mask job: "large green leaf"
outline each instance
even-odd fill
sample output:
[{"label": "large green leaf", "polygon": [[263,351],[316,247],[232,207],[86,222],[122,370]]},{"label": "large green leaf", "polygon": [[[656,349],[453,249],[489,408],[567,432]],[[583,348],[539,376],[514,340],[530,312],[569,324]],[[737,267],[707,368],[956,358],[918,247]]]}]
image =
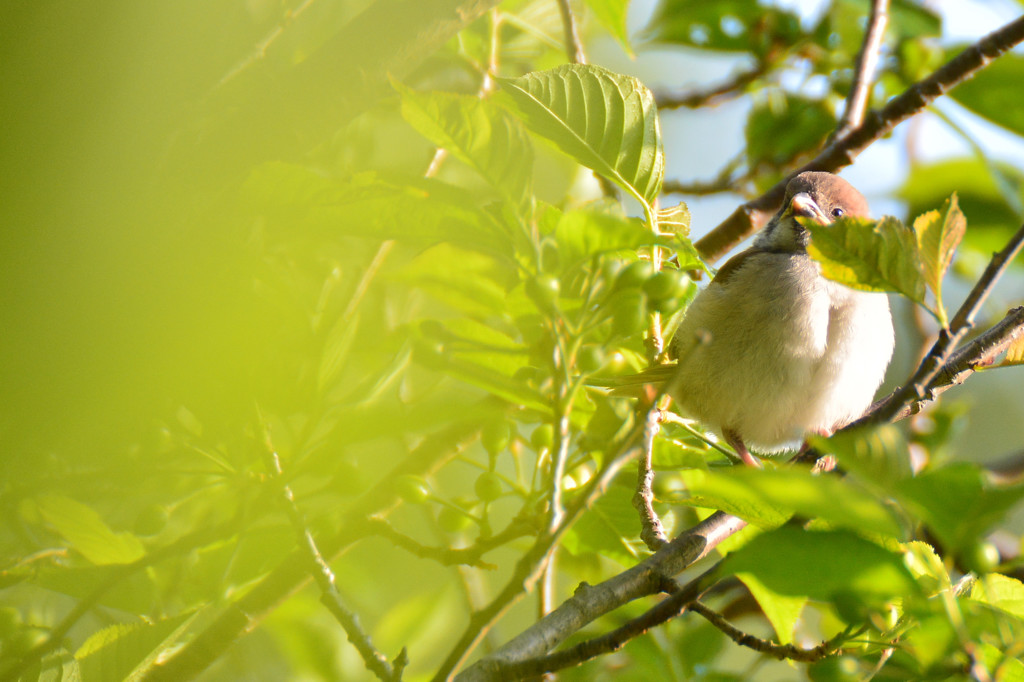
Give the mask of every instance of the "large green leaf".
[{"label": "large green leaf", "polygon": [[787,94],[756,107],[750,112],[745,129],[748,162],[753,168],[763,164],[775,168],[785,164],[803,153],[818,149],[837,123],[831,109],[825,102],[791,94]]},{"label": "large green leaf", "polygon": [[972,464],[960,463],[923,473],[900,482],[896,488],[898,499],[926,523],[947,550],[954,551],[968,548],[987,530],[1002,519],[1024,496],[1024,485],[1002,487],[992,484],[980,468]]},{"label": "large green leaf", "polygon": [[637,551],[626,539],[637,537],[640,528],[637,514],[632,505],[632,492],[624,486],[613,486],[597,502],[572,528],[566,535],[563,542],[566,549],[573,554],[579,556],[590,553],[611,558],[625,566],[630,566],[636,563]]},{"label": "large green leaf", "polygon": [[109,527],[95,510],[70,498],[55,494],[49,494],[35,498],[35,505],[40,516],[48,523],[68,542],[72,549],[76,550],[95,565],[122,564],[130,563],[141,558],[145,553],[143,546],[135,536],[125,532],[116,532]]},{"label": "large green leaf", "polygon": [[762,57],[781,44],[790,45],[800,40],[803,35],[798,17],[790,12],[749,0],[662,0],[644,33],[654,41],[677,44],[717,51],[748,52]]},{"label": "large green leaf", "polygon": [[917,216],[938,206],[953,193],[957,194],[959,207],[970,220],[971,229],[966,232],[963,245],[977,250],[986,261],[993,251],[1000,250],[1020,223],[1015,207],[1024,201],[1024,173],[1013,165],[997,162],[989,163],[977,158],[960,158],[946,160],[931,164],[915,164],[897,195],[907,203],[908,217]]},{"label": "large green leaf", "polygon": [[415,129],[436,145],[447,150],[479,172],[491,186],[515,205],[526,206],[531,198],[533,150],[528,134],[519,122],[491,101],[472,96],[440,92],[419,92],[393,81],[402,99],[402,115]]},{"label": "large green leaf", "polygon": [[[1020,135],[1024,135],[1024,112],[1020,105],[1021,83],[1024,83],[1024,57],[1010,52],[989,64],[972,78],[963,82],[951,91],[950,96],[960,103],[982,116]],[[952,53],[959,53],[961,49],[955,49]]]},{"label": "large green leaf", "polygon": [[675,240],[669,237],[658,236],[645,226],[642,221],[591,210],[572,210],[562,214],[555,228],[555,233],[560,261],[565,265],[575,265],[596,255],[611,252],[632,252],[642,246],[658,244],[670,247],[675,246]]},{"label": "large green leaf", "polygon": [[503,99],[522,119],[532,131],[548,139],[576,160],[620,185],[638,199],[649,204],[659,195],[664,173],[664,156],[659,123],[653,94],[636,78],[618,74],[597,66],[572,64],[545,71],[531,73],[517,79],[500,79],[503,89]]},{"label": "large green leaf", "polygon": [[810,436],[810,443],[822,451],[836,456],[842,469],[858,476],[886,491],[898,482],[912,475],[909,448],[903,433],[893,424],[884,424],[879,426],[842,430],[830,437]]},{"label": "large green leaf", "polygon": [[925,281],[921,271],[916,234],[894,218],[886,217],[879,221],[849,217],[845,217],[827,225],[820,225],[809,220],[806,225],[813,237],[808,252],[822,264],[823,274],[828,278],[856,289],[879,292],[898,292],[919,303],[924,303]]},{"label": "large green leaf", "polygon": [[919,588],[900,556],[849,531],[808,531],[791,524],[758,535],[726,558],[723,568],[726,573],[753,576],[762,584],[776,594],[823,600],[862,603],[874,608],[891,599],[919,592]]},{"label": "large green leaf", "polygon": [[737,576],[747,587],[776,631],[779,643],[784,645],[792,642],[795,628],[807,599],[803,595],[796,596],[780,594],[765,585],[754,575],[750,573],[742,573]]},{"label": "large green leaf", "polygon": [[742,517],[748,504],[761,510],[748,520],[761,526],[767,510],[771,510],[771,516],[787,519],[794,515],[822,519],[835,526],[859,529],[891,536],[901,535],[901,529],[889,509],[874,496],[852,482],[838,477],[812,475],[809,470],[793,468],[784,470],[758,470],[742,467],[733,467],[726,471],[706,474],[704,481],[691,486],[694,494],[706,502],[712,501],[724,508],[729,508]]},{"label": "large green leaf", "polygon": [[480,208],[478,199],[450,186],[436,181],[413,179],[403,184],[391,182],[369,173],[342,180],[333,178],[311,168],[282,162],[272,162],[256,167],[242,187],[242,198],[250,208],[268,219],[268,227],[284,232],[301,231],[303,237],[314,236],[327,239],[334,235],[401,240],[419,244],[431,244],[443,241],[452,241],[469,248],[503,254],[511,253],[511,245],[505,229],[488,213]]}]

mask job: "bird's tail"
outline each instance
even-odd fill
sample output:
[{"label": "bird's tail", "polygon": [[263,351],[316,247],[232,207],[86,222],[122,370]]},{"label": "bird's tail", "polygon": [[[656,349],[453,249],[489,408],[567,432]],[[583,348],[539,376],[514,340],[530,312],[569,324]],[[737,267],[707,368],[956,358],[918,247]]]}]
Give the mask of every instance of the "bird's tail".
[{"label": "bird's tail", "polygon": [[627,375],[610,377],[595,377],[588,380],[588,385],[610,389],[609,394],[616,396],[622,396],[640,398],[651,400],[661,387],[668,382],[676,370],[676,365],[672,364],[654,366],[639,373]]}]

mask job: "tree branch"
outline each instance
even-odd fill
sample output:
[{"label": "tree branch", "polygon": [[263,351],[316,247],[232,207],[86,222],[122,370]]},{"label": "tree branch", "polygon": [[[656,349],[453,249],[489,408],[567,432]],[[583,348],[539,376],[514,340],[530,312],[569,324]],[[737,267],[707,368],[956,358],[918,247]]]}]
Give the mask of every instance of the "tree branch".
[{"label": "tree branch", "polygon": [[862,124],[869,100],[872,82],[888,20],[888,0],[873,0],[870,16],[861,49],[857,57],[853,80],[842,117],[836,131],[837,137]]},{"label": "tree branch", "polygon": [[895,126],[920,112],[940,96],[1024,40],[1024,16],[993,32],[959,54],[926,78],[916,83],[903,93],[889,101],[880,112],[869,113],[863,123],[835,140],[813,159],[759,197],[740,206],[724,221],[695,243],[703,258],[713,262],[765,224],[783,202],[786,184],[790,178],[801,172],[811,170],[835,171],[852,163],[858,155],[874,142],[891,132]]},{"label": "tree branch", "polygon": [[[709,588],[716,578],[718,564],[707,572],[681,589],[677,588],[670,596],[638,617],[603,635],[587,640],[567,649],[546,655],[514,662],[495,660],[488,661],[481,671],[485,679],[515,680],[531,677],[578,665],[586,661],[617,650],[629,641],[666,622],[682,614]],[[584,584],[576,592],[590,588]]]},{"label": "tree branch", "polygon": [[561,16],[562,22],[566,53],[569,61],[574,64],[586,64],[586,57],[579,36],[576,21],[568,0],[558,0],[557,2]]},{"label": "tree branch", "polygon": [[[571,598],[538,622],[507,643],[496,652],[468,668],[455,679],[461,682],[476,682],[496,679],[494,671],[514,662],[544,655],[573,633],[597,618],[633,600],[665,591],[675,592],[678,588],[672,578],[711,552],[719,543],[747,525],[745,521],[721,512],[716,512],[692,528],[682,533],[644,561],[596,586],[582,584]],[[691,589],[699,590],[692,595],[675,598],[678,603],[669,604],[667,599],[656,607],[666,620],[678,614],[688,601],[696,598],[703,589],[695,581]],[[604,648],[628,640],[625,629],[599,638],[602,642],[589,645],[600,652],[614,650]],[[574,655],[555,653],[551,660],[569,660]]]},{"label": "tree branch", "polygon": [[665,545],[668,541],[657,513],[653,507],[654,496],[651,488],[654,477],[652,462],[654,440],[658,430],[658,420],[661,410],[651,409],[647,413],[643,444],[643,453],[638,464],[637,487],[632,500],[634,508],[639,512],[641,523],[641,539],[651,551],[655,551]]},{"label": "tree branch", "polygon": [[697,89],[682,93],[674,94],[661,93],[655,96],[659,110],[667,110],[681,108],[697,108],[705,106],[714,106],[743,94],[743,89],[748,85],[766,74],[768,69],[767,64],[762,63],[752,69],[738,73],[722,83],[703,89]]}]

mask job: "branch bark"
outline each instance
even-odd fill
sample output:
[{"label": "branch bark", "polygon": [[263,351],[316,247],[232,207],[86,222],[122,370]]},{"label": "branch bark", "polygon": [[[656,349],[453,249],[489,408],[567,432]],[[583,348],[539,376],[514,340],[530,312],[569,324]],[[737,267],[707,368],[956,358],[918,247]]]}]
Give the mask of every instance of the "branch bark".
[{"label": "branch bark", "polygon": [[842,135],[809,162],[778,183],[764,194],[742,205],[724,221],[694,243],[704,259],[712,262],[720,258],[738,243],[762,227],[780,206],[784,197],[786,182],[795,175],[808,170],[835,171],[851,164],[868,146],[889,133],[900,123],[919,113],[936,99],[1024,40],[1024,16],[986,36],[900,95],[889,101],[881,111],[869,113],[862,124]]}]

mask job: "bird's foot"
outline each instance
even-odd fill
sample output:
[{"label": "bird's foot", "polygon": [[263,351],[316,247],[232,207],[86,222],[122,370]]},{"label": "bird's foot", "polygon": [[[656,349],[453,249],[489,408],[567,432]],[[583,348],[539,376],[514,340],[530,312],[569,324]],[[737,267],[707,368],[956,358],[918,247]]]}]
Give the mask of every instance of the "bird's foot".
[{"label": "bird's foot", "polygon": [[723,433],[724,438],[737,453],[745,465],[757,468],[762,468],[763,466],[759,459],[750,453],[742,439],[739,435],[734,432],[726,429]]}]

